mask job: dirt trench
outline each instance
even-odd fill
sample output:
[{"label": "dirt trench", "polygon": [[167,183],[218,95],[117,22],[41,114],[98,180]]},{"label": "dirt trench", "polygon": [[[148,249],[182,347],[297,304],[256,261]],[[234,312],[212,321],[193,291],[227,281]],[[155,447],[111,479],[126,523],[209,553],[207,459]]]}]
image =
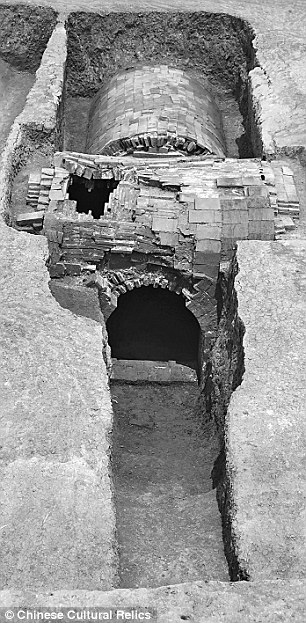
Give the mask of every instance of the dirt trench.
[{"label": "dirt trench", "polygon": [[204,424],[202,417],[195,409],[199,390],[196,383],[161,385],[155,383],[143,385],[113,383],[111,388],[115,420],[113,436],[112,465],[114,482],[120,567],[120,587],[154,586],[172,584],[195,580],[229,580],[228,570],[223,549],[221,519],[217,504],[215,492],[212,488],[211,471],[219,452],[219,444],[216,433],[211,424]]},{"label": "dirt trench", "polygon": [[35,76],[29,72],[21,72],[0,58],[0,108],[1,112],[0,125],[0,153],[4,148],[5,142],[9,134],[12,125],[15,119],[22,110],[24,106],[28,92],[34,83]]},{"label": "dirt trench", "polygon": [[67,23],[68,48],[65,108],[65,149],[76,151],[85,151],[87,125],[90,113],[91,97],[117,73],[129,67],[136,67],[144,64],[155,65],[167,65],[187,71],[191,76],[199,79],[205,88],[212,93],[221,112],[228,157],[251,157],[255,155],[249,134],[253,114],[248,92],[248,73],[257,62],[252,44],[254,32],[247,22],[229,15],[201,12],[178,12],[118,13],[115,20],[113,14],[95,14],[76,12],[70,14]]}]

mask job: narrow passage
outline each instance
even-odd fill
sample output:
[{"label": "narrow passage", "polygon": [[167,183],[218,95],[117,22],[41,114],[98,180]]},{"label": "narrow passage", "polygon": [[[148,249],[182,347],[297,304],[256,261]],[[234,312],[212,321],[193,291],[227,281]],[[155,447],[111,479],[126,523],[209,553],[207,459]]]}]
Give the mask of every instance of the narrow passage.
[{"label": "narrow passage", "polygon": [[121,587],[158,586],[196,580],[229,580],[227,565],[224,557],[220,516],[210,476],[211,470],[219,451],[218,441],[211,427],[205,426],[195,414],[194,407],[199,390],[196,383],[161,385],[154,383],[144,385],[122,384],[112,381],[112,395],[115,418],[112,459],[117,519],[117,534],[119,546]]}]

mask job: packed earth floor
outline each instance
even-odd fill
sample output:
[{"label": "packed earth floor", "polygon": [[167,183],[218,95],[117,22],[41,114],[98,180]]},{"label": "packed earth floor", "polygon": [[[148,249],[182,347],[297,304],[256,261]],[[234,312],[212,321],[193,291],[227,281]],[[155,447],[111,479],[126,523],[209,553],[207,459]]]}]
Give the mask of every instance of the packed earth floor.
[{"label": "packed earth floor", "polygon": [[143,385],[112,383],[112,399],[115,416],[112,453],[120,568],[120,587],[156,586],[195,580],[229,580],[228,571],[223,549],[221,519],[217,504],[215,492],[212,488],[211,472],[219,451],[218,441],[211,425],[203,423],[203,416],[197,414],[196,405],[199,390],[196,383],[161,385],[155,383]]}]

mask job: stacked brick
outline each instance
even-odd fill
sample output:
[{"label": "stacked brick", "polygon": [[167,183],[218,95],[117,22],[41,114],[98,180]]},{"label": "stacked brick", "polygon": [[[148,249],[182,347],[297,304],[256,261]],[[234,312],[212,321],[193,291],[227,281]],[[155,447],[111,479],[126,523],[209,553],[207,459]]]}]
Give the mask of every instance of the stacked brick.
[{"label": "stacked brick", "polygon": [[268,188],[262,180],[260,170],[258,163],[250,161],[247,169],[243,170],[240,166],[235,172],[229,172],[224,175],[217,178],[217,186],[219,193],[222,215],[222,259],[227,259],[236,241],[245,239],[274,240],[274,211],[270,201],[270,193]]},{"label": "stacked brick", "polygon": [[275,230],[276,238],[289,231],[295,229],[295,223],[299,216],[299,200],[292,170],[285,164],[280,161],[276,161],[271,163],[274,176],[275,192],[275,199],[274,203],[275,215]]},{"label": "stacked brick", "polygon": [[[146,286],[152,286],[156,288],[168,289],[177,294],[182,294],[187,301],[191,300],[193,295],[188,286],[188,280],[181,275],[170,273],[154,266],[154,270],[148,270],[144,273],[139,267],[128,268],[119,270],[110,270],[106,269],[102,274],[97,272],[90,279],[86,285],[96,285],[100,292],[100,299],[106,296],[105,301],[108,305],[109,300],[113,295],[115,304],[117,299],[120,295],[139,287]],[[104,308],[104,317],[108,319],[110,311]]]},{"label": "stacked brick", "polygon": [[[38,203],[42,188],[42,178],[44,171],[42,168],[42,172],[37,174],[31,174],[29,177],[28,186],[28,190],[26,200],[26,206],[29,207],[30,211],[38,211]],[[51,180],[50,182],[49,191],[51,184]],[[53,169],[52,171],[52,178],[53,176]]]},{"label": "stacked brick", "polygon": [[[279,168],[277,173],[268,163],[257,160],[238,160],[211,158],[200,160],[182,158],[176,162],[169,158],[162,161],[158,158],[154,160],[127,158],[120,159],[103,156],[87,156],[71,153],[58,153],[55,159],[55,167],[43,171],[38,184],[38,177],[30,179],[28,196],[32,203],[32,227],[41,226],[44,215],[44,230],[50,242],[50,270],[52,275],[78,274],[87,267],[115,266],[117,262],[135,263],[140,262],[177,271],[196,280],[204,278],[214,282],[217,277],[220,261],[229,259],[237,239],[269,240],[274,238],[274,218],[280,218],[279,210],[297,208],[295,191],[290,193],[293,178],[285,167]],[[69,185],[72,175],[77,175],[94,184],[95,179],[116,179],[120,183],[110,196],[103,215],[98,221],[90,214],[77,213],[77,202],[69,199]],[[37,210],[42,204],[46,210]]]},{"label": "stacked brick", "polygon": [[[171,171],[173,184],[180,180],[181,171],[187,167],[192,167],[194,172],[198,171],[205,181],[206,189],[209,183],[208,173],[212,166],[212,179],[214,180],[220,171],[230,178],[236,177],[234,172],[238,173],[237,187],[229,180],[228,184],[231,190],[227,188],[226,193],[232,192],[235,199],[241,187],[241,174],[243,178],[243,186],[247,188],[247,182],[250,182],[249,186],[259,185],[261,179],[268,191],[270,206],[274,211],[276,229],[278,232],[278,223],[281,222],[281,232],[295,228],[295,221],[299,215],[299,201],[294,182],[292,170],[278,162],[269,163],[256,160],[244,160],[238,161],[230,159],[222,160],[222,165],[217,159],[211,160],[188,161],[181,160],[174,164],[170,158],[164,160],[162,165],[158,155],[155,161],[151,161],[148,169],[149,173],[141,173],[144,182],[150,178],[153,185],[157,183],[152,174],[152,167],[157,167],[168,171],[168,181],[170,181],[169,171]],[[68,172],[87,179],[111,179],[119,180],[123,177],[135,181],[135,164],[132,159],[119,159],[70,153],[66,154],[58,153],[55,158],[57,166],[57,177],[60,173],[66,178]],[[143,170],[147,165],[146,160],[138,160],[137,165],[137,170]],[[265,192],[249,189],[249,196],[255,196],[256,192]],[[260,229],[248,232],[256,237]],[[216,184],[210,180],[212,189]],[[219,186],[218,196],[222,193]],[[251,199],[248,203],[252,209]],[[263,234],[270,233],[264,230]],[[164,183],[161,179],[158,183]]]},{"label": "stacked brick", "polygon": [[191,77],[187,72],[163,65],[154,67],[146,66],[135,69],[128,70],[116,75],[109,84],[97,93],[92,106],[86,151],[90,153],[110,155],[140,154],[146,152],[149,156],[158,153],[161,157],[175,151],[195,155],[208,153],[223,157],[225,153],[225,143],[223,133],[221,116],[212,97],[197,78]]},{"label": "stacked brick", "polygon": [[[34,233],[41,231],[43,224],[44,213],[48,206],[50,201],[50,194],[52,183],[54,183],[56,172],[54,168],[43,168],[39,174],[30,174],[28,183],[28,187],[26,201],[26,206],[29,211],[24,212],[17,217],[16,222],[18,228],[30,232],[34,231]],[[67,175],[66,170],[65,173]]]},{"label": "stacked brick", "polygon": [[279,215],[288,215],[295,218],[299,217],[299,200],[294,180],[294,176],[292,170],[286,165],[284,165],[280,162],[272,162],[271,165],[273,169],[274,175],[275,187],[277,195],[277,211]]},{"label": "stacked brick", "polygon": [[62,153],[60,152],[55,155],[54,160],[55,166],[61,169],[64,169],[66,174],[76,175],[85,179],[85,180],[104,179],[110,179],[121,180],[121,168],[117,165],[117,161],[115,162],[97,155],[83,154],[72,152]]},{"label": "stacked brick", "polygon": [[[271,173],[266,164],[256,160],[224,160],[212,158],[204,161],[183,160],[174,164],[170,158],[161,164],[159,160],[148,163],[146,159],[137,161],[137,168],[131,166],[132,159],[118,160],[100,156],[99,162],[95,163],[96,157],[88,158],[86,163],[75,154],[59,154],[50,193],[50,211],[45,219],[45,232],[53,246],[60,237],[57,252],[54,246],[52,264],[61,264],[52,268],[53,274],[75,271],[79,274],[83,265],[115,265],[118,256],[133,257],[133,262],[142,261],[145,257],[147,263],[170,268],[198,279],[206,278],[215,282],[219,269],[220,259],[229,259],[237,239],[274,239],[274,210],[270,199],[276,196]],[[65,198],[70,173],[95,179],[103,175],[122,179],[111,195],[103,216],[97,221],[91,215],[76,213],[76,202]]]},{"label": "stacked brick", "polygon": [[[56,157],[48,199],[49,203],[44,220],[44,232],[48,238],[50,251],[49,268],[51,277],[80,276],[82,271],[95,273],[91,282],[98,287],[101,308],[106,319],[117,306],[118,297],[133,288],[145,285],[170,289],[186,297],[186,306],[197,318],[204,335],[203,351],[205,358],[214,339],[217,323],[215,292],[220,263],[232,257],[234,244],[240,239],[274,239],[274,217],[279,218],[278,210],[285,198],[281,192],[285,187],[287,172],[282,169],[276,185],[274,171],[268,163],[257,160],[235,160],[210,157],[200,160],[183,157],[174,162],[171,157],[162,161],[158,156],[155,160],[98,156],[86,156],[73,153],[58,153]],[[77,212],[77,202],[69,199],[69,182],[72,176],[80,176],[94,185],[96,179],[115,179],[120,183],[110,195],[103,216],[94,220],[92,215]]]}]

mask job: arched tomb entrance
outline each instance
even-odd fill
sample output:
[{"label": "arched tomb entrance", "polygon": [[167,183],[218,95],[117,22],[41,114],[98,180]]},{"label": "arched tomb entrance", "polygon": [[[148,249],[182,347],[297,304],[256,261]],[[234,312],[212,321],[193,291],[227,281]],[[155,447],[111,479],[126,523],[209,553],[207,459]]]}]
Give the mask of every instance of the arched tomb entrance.
[{"label": "arched tomb entrance", "polygon": [[[116,304],[105,322],[113,361],[111,387],[114,415],[114,424],[112,436],[112,468],[116,507],[120,587],[154,586],[209,579],[228,581],[228,571],[223,549],[221,518],[212,486],[211,471],[219,451],[219,442],[213,422],[207,421],[197,406],[199,395],[198,379],[200,375],[201,352],[205,344],[204,334],[196,317],[187,307],[189,302],[178,287],[176,292],[168,289],[169,282],[165,279],[160,287],[157,276],[154,284],[141,285],[139,280],[127,282],[117,297]],[[106,294],[101,289],[100,302],[105,303]],[[109,309],[101,304],[107,315]]]},{"label": "arched tomb entrance", "polygon": [[168,290],[151,286],[144,286],[134,289],[119,297],[116,310],[112,313],[107,322],[108,337],[113,357],[120,359],[162,361],[175,361],[196,368],[198,364],[199,350],[200,327],[195,317],[185,306],[185,300],[181,294],[177,294]]}]

